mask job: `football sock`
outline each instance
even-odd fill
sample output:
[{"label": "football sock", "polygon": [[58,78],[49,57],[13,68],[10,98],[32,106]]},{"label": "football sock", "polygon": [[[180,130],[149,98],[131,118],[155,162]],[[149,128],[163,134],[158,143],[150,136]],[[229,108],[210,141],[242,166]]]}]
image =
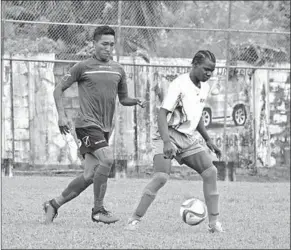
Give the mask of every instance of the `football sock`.
[{"label": "football sock", "polygon": [[165,173],[158,172],[156,173],[155,173],[152,179],[147,185],[144,189],[141,199],[137,207],[132,216],[132,219],[141,219],[145,214],[147,210],[154,200],[159,189],[163,187],[166,183],[169,178],[169,175]]},{"label": "football sock", "polygon": [[156,194],[152,193],[150,190],[145,188],[142,195],[141,199],[135,211],[132,216],[132,219],[135,219],[140,220],[145,214],[147,210],[154,200],[156,196]]},{"label": "football sock", "polygon": [[217,169],[213,166],[203,171],[205,172],[202,172],[201,176],[203,179],[203,189],[205,201],[207,207],[209,220],[209,225],[213,225],[217,222],[219,213],[219,194],[217,188]]},{"label": "football sock", "polygon": [[68,186],[62,193],[59,197],[57,197],[51,201],[54,207],[57,209],[64,204],[68,202],[76,197],[82,192],[89,186],[94,182],[92,180],[86,181],[83,175],[80,175],[71,182]]},{"label": "football sock", "polygon": [[102,206],[103,208],[103,202],[105,195],[107,187],[107,184],[108,176],[100,173],[97,170],[94,175],[93,186],[94,184],[94,212],[99,210]]}]

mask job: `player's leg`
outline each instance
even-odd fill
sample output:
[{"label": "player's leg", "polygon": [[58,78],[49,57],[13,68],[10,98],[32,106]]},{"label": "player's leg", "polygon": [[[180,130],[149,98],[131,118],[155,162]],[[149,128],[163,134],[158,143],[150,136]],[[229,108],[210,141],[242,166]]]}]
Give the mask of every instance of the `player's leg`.
[{"label": "player's leg", "polygon": [[154,164],[154,172],[153,176],[151,180],[146,186],[143,191],[141,199],[133,215],[133,218],[138,219],[139,219],[144,216],[148,208],[154,200],[159,190],[165,185],[169,178],[170,171],[171,165],[171,160],[167,159],[164,158],[164,155],[160,154],[159,155],[155,155],[153,160]]},{"label": "player's leg", "polygon": [[89,186],[93,183],[93,180],[95,169],[98,163],[95,157],[89,154],[85,154],[85,166],[84,173],[77,177],[72,181],[71,181],[67,187],[61,194],[61,195],[51,200],[44,203],[45,219],[45,223],[47,224],[53,222],[54,219],[57,215],[58,209],[63,205],[76,197],[81,193]]},{"label": "player's leg", "polygon": [[95,171],[93,179],[94,187],[94,207],[92,210],[92,215],[91,217],[94,222],[100,222],[108,224],[113,223],[120,220],[110,212],[105,209],[103,203],[107,188],[107,182],[113,163],[113,153],[111,147],[104,147],[99,149],[98,149],[92,153],[98,160],[98,165]]},{"label": "player's leg", "polygon": [[139,222],[155,199],[158,192],[166,183],[169,178],[170,171],[171,167],[171,160],[167,159],[165,159],[163,154],[158,154],[154,156],[153,162],[154,168],[154,172],[153,176],[151,180],[146,186],[143,191],[142,194],[141,198],[134,212],[128,222],[126,229],[130,230],[134,230],[136,229]]},{"label": "player's leg", "polygon": [[222,230],[221,224],[218,222],[219,210],[219,194],[217,186],[217,168],[213,165],[212,160],[208,153],[205,151],[201,151],[182,158],[182,162],[186,165],[198,172],[201,176],[203,180],[203,189],[205,201],[207,207],[209,220],[209,231],[214,232],[221,232]]}]

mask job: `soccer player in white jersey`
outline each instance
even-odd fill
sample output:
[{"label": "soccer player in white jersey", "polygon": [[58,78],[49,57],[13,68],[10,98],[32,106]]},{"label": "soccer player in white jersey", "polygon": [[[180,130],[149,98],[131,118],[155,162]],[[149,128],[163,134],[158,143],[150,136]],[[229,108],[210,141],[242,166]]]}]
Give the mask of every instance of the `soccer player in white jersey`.
[{"label": "soccer player in white jersey", "polygon": [[190,72],[179,76],[175,80],[169,84],[168,90],[162,102],[157,117],[159,137],[153,140],[154,148],[154,159],[153,157],[154,173],[151,180],[144,189],[139,203],[128,222],[126,229],[131,230],[135,230],[139,225],[142,218],[154,200],[158,192],[166,183],[169,178],[171,167],[171,161],[174,157],[180,164],[184,164],[196,171],[200,174],[203,180],[203,190],[209,218],[208,230],[211,232],[223,232],[221,224],[218,220],[219,210],[219,195],[217,187],[217,170],[213,163],[210,155],[194,136],[195,130],[199,132],[204,139],[208,147],[220,158],[222,153],[211,140],[204,126],[202,113],[210,87],[207,82],[210,78],[215,68],[216,60],[214,54],[207,50],[201,50],[196,53],[192,61],[192,67]]}]

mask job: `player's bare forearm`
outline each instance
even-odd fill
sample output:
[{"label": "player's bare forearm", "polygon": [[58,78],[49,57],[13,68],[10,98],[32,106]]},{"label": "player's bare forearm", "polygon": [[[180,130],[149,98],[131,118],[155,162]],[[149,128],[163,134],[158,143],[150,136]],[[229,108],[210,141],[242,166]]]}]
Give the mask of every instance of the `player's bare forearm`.
[{"label": "player's bare forearm", "polygon": [[58,84],[55,88],[53,93],[56,106],[58,113],[59,116],[65,116],[65,111],[62,98],[63,93],[67,88],[71,86],[71,84],[65,83],[61,82],[63,83]]},{"label": "player's bare forearm", "polygon": [[124,106],[132,106],[137,105],[139,100],[135,98],[125,97],[124,97],[120,99],[120,103]]},{"label": "player's bare forearm", "polygon": [[211,151],[214,152],[219,160],[221,159],[221,150],[213,143],[208,134],[204,125],[203,117],[201,117],[201,118],[198,125],[196,130],[199,132],[204,139],[206,143],[206,144]]},{"label": "player's bare forearm", "polygon": [[170,141],[169,131],[168,130],[167,115],[169,112],[168,110],[161,108],[160,109],[158,115],[157,124],[158,122],[158,129],[161,137],[164,143]]},{"label": "player's bare forearm", "polygon": [[62,99],[62,96],[63,92],[60,87],[57,86],[54,91],[53,94],[54,94],[54,98],[57,110],[59,116],[65,116],[65,111]]},{"label": "player's bare forearm", "polygon": [[206,142],[210,140],[210,138],[206,129],[204,125],[203,117],[201,117],[198,125],[196,129],[199,132]]}]

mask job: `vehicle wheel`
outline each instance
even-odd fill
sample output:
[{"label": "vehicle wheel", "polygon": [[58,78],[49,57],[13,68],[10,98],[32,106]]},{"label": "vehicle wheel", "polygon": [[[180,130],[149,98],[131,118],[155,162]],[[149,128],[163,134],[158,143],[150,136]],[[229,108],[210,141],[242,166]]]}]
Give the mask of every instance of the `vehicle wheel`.
[{"label": "vehicle wheel", "polygon": [[241,104],[242,105],[239,105],[235,106],[234,110],[233,111],[233,120],[236,126],[243,126],[245,123],[247,118],[247,114],[246,111],[245,106]]},{"label": "vehicle wheel", "polygon": [[204,109],[202,114],[204,122],[204,126],[207,127],[211,124],[212,120],[211,110],[207,108],[205,109]]}]

